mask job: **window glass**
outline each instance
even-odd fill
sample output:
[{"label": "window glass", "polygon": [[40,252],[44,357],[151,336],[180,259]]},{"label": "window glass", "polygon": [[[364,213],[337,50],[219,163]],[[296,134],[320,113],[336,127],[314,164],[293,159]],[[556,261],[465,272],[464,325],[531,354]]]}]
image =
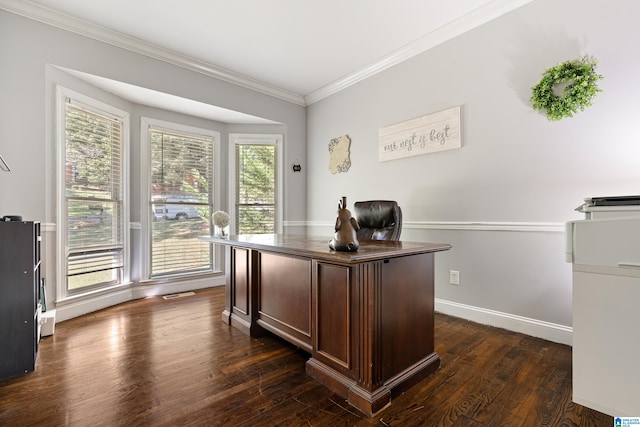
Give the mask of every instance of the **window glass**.
[{"label": "window glass", "polygon": [[276,187],[277,181],[276,176],[276,145],[268,144],[258,144],[242,143],[236,145],[236,193],[235,197],[236,203],[236,234],[268,234],[276,232]]},{"label": "window glass", "polygon": [[155,128],[149,129],[150,161],[150,210],[151,260],[150,277],[169,275],[213,271],[212,245],[198,238],[203,235],[210,235],[210,217],[213,205],[213,164],[214,140],[212,136],[194,135],[184,132]]},{"label": "window glass", "polygon": [[121,119],[69,100],[65,105],[65,167],[64,174],[66,225],[66,262],[67,290],[70,294],[98,286],[121,283],[123,279],[124,259],[122,156],[123,132],[123,123]]}]

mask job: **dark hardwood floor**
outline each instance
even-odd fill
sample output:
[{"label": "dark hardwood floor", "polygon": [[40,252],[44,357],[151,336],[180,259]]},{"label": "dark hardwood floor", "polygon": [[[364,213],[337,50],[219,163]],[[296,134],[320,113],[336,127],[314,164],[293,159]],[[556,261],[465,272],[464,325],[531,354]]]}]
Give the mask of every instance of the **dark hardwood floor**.
[{"label": "dark hardwood floor", "polygon": [[571,347],[438,314],[436,318],[436,350],[442,358],[442,368],[393,400],[392,404],[370,419],[362,415],[305,373],[307,354],[269,334],[259,338],[251,338],[221,322],[224,294],[223,287],[198,292],[193,296],[170,300],[155,297],[123,304],[57,324],[54,336],[42,339],[35,372],[0,381],[0,426],[175,426],[179,425],[212,426],[510,426],[613,426],[612,418],[571,402]]}]

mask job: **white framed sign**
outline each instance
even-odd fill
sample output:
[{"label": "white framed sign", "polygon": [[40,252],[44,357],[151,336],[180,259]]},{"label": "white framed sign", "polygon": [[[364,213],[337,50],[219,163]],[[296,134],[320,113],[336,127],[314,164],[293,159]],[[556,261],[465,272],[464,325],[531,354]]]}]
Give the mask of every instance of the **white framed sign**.
[{"label": "white framed sign", "polygon": [[460,115],[461,107],[457,106],[449,109],[391,125],[379,129],[379,162],[460,148],[462,144],[461,137]]}]

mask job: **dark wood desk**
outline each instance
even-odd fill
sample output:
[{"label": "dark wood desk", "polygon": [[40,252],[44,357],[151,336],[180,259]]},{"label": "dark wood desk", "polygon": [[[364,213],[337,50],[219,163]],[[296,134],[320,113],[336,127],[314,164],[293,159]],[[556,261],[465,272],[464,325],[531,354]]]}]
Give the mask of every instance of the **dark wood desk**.
[{"label": "dark wood desk", "polygon": [[398,242],[361,241],[359,250],[353,253],[331,251],[328,246],[329,239],[299,235],[246,235],[223,239],[202,237],[214,243],[226,245],[226,305],[222,320],[254,336],[266,329],[312,354],[306,365],[307,372],[335,392],[345,397],[351,405],[370,416],[391,402],[392,397],[439,368],[440,359],[434,348],[434,253],[451,249],[449,244]]}]

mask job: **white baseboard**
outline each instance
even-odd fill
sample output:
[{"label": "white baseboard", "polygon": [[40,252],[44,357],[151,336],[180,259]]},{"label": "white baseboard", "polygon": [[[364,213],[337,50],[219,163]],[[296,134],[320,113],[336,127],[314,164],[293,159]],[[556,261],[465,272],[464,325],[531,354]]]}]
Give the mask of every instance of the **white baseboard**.
[{"label": "white baseboard", "polygon": [[482,308],[439,299],[435,299],[435,311],[441,313],[461,318],[482,324],[493,326],[528,335],[571,346],[572,344],[572,327],[552,323]]},{"label": "white baseboard", "polygon": [[119,290],[102,294],[79,299],[77,301],[60,304],[56,304],[56,323],[122,303],[137,299],[158,295],[163,295],[208,288],[210,287],[223,286],[225,283],[225,276],[210,276],[193,280],[159,283],[141,284],[134,286],[119,289]]},{"label": "white baseboard", "polygon": [[132,300],[132,292],[130,287],[119,290],[86,298],[79,299],[74,302],[56,303],[56,315],[55,322],[57,323],[89,313],[100,310],[104,308]]},{"label": "white baseboard", "polygon": [[207,277],[185,281],[179,281],[160,283],[153,283],[145,284],[144,282],[133,288],[132,289],[133,299],[144,298],[159,295],[164,295],[214,287],[225,285],[225,278],[223,274],[219,276]]}]

